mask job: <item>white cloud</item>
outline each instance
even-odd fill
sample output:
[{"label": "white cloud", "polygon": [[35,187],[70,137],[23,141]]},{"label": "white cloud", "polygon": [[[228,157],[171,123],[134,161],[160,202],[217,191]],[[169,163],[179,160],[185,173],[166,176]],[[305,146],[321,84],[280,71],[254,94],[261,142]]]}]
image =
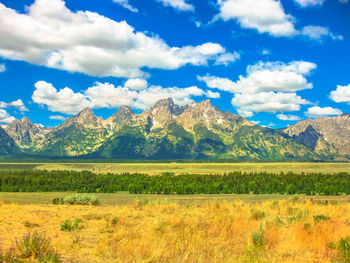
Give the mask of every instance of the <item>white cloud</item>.
[{"label": "white cloud", "polygon": [[26,107],[21,99],[19,99],[10,103],[8,103],[8,107],[14,107],[18,109],[18,110],[22,112],[27,111],[29,111]]},{"label": "white cloud", "polygon": [[298,116],[294,115],[292,115],[278,114],[276,117],[281,120],[288,121],[297,121],[302,119]]},{"label": "white cloud", "polygon": [[257,125],[262,121],[253,121],[251,120],[252,123],[256,125]]},{"label": "white cloud", "polygon": [[241,94],[239,93],[235,94],[232,100],[232,105],[237,108],[238,113],[245,117],[250,117],[259,112],[273,112],[271,113],[282,112],[299,111],[301,106],[299,105],[310,104],[307,100],[303,99],[295,93],[285,93],[277,92],[270,91],[272,92],[261,92],[257,94],[251,93]]},{"label": "white cloud", "polygon": [[343,36],[341,35],[337,35],[331,32],[328,28],[319,26],[314,26],[310,25],[304,27],[301,32],[301,35],[307,36],[309,38],[313,40],[317,40],[321,41],[325,39],[326,38],[330,38],[333,40],[343,40]]},{"label": "white cloud", "polygon": [[349,104],[350,106],[350,84],[346,86],[337,85],[337,89],[331,92],[329,98],[330,96],[330,99],[338,103],[345,102]]},{"label": "white cloud", "polygon": [[81,92],[75,92],[67,87],[61,90],[57,90],[53,85],[44,81],[38,81],[35,85],[35,90],[32,96],[34,102],[44,106],[47,106],[49,111],[72,115],[78,113],[85,107],[96,108],[117,108],[122,105],[126,105],[135,108],[144,110],[155,104],[158,100],[171,97],[177,105],[185,105],[192,102],[191,96],[197,96],[218,97],[219,93],[211,92],[207,93],[195,86],[184,88],[173,87],[167,88],[159,86],[150,86],[149,88],[140,90],[131,89],[125,86],[115,86],[109,83],[101,83],[97,82],[94,86],[88,88]]},{"label": "white cloud", "polygon": [[84,108],[90,106],[90,103],[82,93],[75,93],[71,89],[67,87],[58,91],[52,84],[44,81],[39,81],[35,83],[35,90],[32,96],[33,101],[38,104],[42,105],[46,105],[50,111],[54,112],[58,112],[66,114],[76,114]]},{"label": "white cloud", "polygon": [[10,123],[16,119],[14,117],[9,115],[6,110],[2,109],[0,109],[0,123],[6,124]]},{"label": "white cloud", "polygon": [[54,120],[64,121],[67,119],[65,117],[58,115],[52,115],[54,116],[50,116],[49,119]]},{"label": "white cloud", "polygon": [[261,55],[268,55],[272,52],[268,49],[263,49],[261,53],[263,54]]},{"label": "white cloud", "polygon": [[[232,19],[237,21],[242,28],[255,29],[261,34],[266,33],[274,37],[284,37],[305,36],[312,40],[317,40],[319,41],[328,38],[335,40],[342,40],[343,36],[332,33],[329,29],[325,27],[309,25],[299,30],[295,28],[295,19],[292,15],[286,14],[280,0],[218,0],[218,4],[220,11],[214,18],[213,21],[220,19],[227,21]],[[321,5],[323,4],[324,0],[293,0],[303,7]]]},{"label": "white cloud", "polygon": [[313,6],[321,5],[323,4],[325,0],[294,0],[296,3],[302,7],[306,7]]},{"label": "white cloud", "polygon": [[338,109],[330,107],[325,107],[323,108],[316,106],[309,108],[308,109],[305,113],[305,116],[312,118],[317,118],[327,116],[337,115],[342,114],[342,111]]},{"label": "white cloud", "polygon": [[221,12],[213,19],[222,19],[226,21],[233,19],[238,21],[243,28],[256,29],[260,33],[267,33],[275,37],[286,36],[293,36],[296,32],[294,25],[294,18],[290,15],[286,14],[280,1],[274,0],[258,0],[260,1],[252,0],[218,0],[218,4]]},{"label": "white cloud", "polygon": [[339,0],[340,3],[348,3],[350,1],[348,0]]},{"label": "white cloud", "polygon": [[135,98],[137,98],[137,91],[128,89],[128,88],[120,86],[116,87],[112,84],[106,83],[98,83],[84,91],[85,98],[90,102],[89,108],[116,108],[122,105],[132,105]]},{"label": "white cloud", "polygon": [[211,98],[217,99],[221,97],[220,93],[218,92],[213,92],[209,90],[209,91],[206,92],[206,97]]},{"label": "white cloud", "polygon": [[7,71],[6,70],[6,68],[5,64],[0,64],[0,73]]},{"label": "white cloud", "polygon": [[186,1],[184,0],[157,0],[157,1],[162,3],[165,6],[169,6],[179,11],[192,11],[192,13],[195,9],[193,5],[186,3]]},{"label": "white cloud", "polygon": [[273,91],[292,92],[313,88],[313,84],[307,81],[306,76],[311,73],[311,71],[317,67],[316,64],[302,61],[295,61],[287,64],[280,62],[265,62],[267,63],[260,62],[257,64],[252,66],[248,66],[247,71],[247,77],[240,76],[238,81],[234,82],[228,79],[209,76],[198,77],[199,80],[206,82],[207,86],[211,88],[215,88],[234,93],[252,93]]},{"label": "white cloud", "polygon": [[300,110],[301,105],[310,103],[306,100],[294,93],[301,90],[314,88],[311,82],[310,84],[306,78],[316,66],[316,64],[302,61],[295,61],[287,64],[280,62],[261,62],[252,66],[248,66],[247,71],[247,76],[239,76],[239,80],[235,82],[229,79],[212,76],[197,76],[198,80],[204,81],[209,88],[217,89],[233,93],[232,104],[242,116],[249,117],[253,116],[256,112],[273,112],[296,111]]},{"label": "white cloud", "polygon": [[146,89],[148,85],[146,80],[144,79],[136,78],[134,79],[130,79],[125,82],[124,86],[131,89],[136,90],[141,90]]},{"label": "white cloud", "polygon": [[113,2],[114,2],[131,11],[132,12],[138,12],[138,9],[130,5],[128,0],[113,0]]},{"label": "white cloud", "polygon": [[236,52],[232,53],[225,53],[221,55],[217,56],[217,57],[215,61],[215,65],[223,65],[228,66],[229,64],[234,62],[240,59],[240,54]]},{"label": "white cloud", "polygon": [[100,77],[108,76],[132,78],[148,75],[140,69],[146,68],[177,69],[187,64],[197,65],[207,65],[210,60],[215,61],[218,55],[224,54],[226,51],[221,45],[213,43],[207,43],[197,46],[171,47],[157,36],[149,36],[144,33],[137,32],[125,21],[118,22],[93,12],[87,11],[81,11],[73,12],[66,7],[64,0],[36,0],[27,10],[25,14],[18,13],[14,10],[0,3],[0,34],[2,39],[0,43],[0,56],[8,59],[25,61],[30,63],[73,72],[78,72]]},{"label": "white cloud", "polygon": [[17,109],[22,112],[27,111],[29,111],[26,107],[21,99],[18,99],[18,100],[10,102],[11,103],[1,102],[0,100],[0,108],[8,108],[12,107]]}]

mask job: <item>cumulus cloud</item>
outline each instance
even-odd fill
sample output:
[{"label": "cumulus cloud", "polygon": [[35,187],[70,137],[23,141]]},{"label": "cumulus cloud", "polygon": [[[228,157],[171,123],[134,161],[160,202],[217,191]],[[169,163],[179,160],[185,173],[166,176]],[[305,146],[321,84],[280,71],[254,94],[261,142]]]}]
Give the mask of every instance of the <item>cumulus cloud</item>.
[{"label": "cumulus cloud", "polygon": [[305,113],[305,116],[312,118],[317,118],[327,116],[337,115],[342,114],[342,111],[338,109],[330,107],[325,107],[323,108],[316,106],[309,108],[308,109]]},{"label": "cumulus cloud", "polygon": [[261,33],[267,33],[275,37],[286,36],[292,36],[296,33],[296,29],[294,27],[294,18],[290,15],[286,14],[280,1],[274,0],[258,0],[260,1],[252,0],[218,0],[220,12],[214,19],[221,19],[225,21],[231,20],[235,20],[244,28],[254,29]]},{"label": "cumulus cloud", "polygon": [[217,99],[221,97],[220,93],[218,92],[213,92],[209,90],[209,91],[206,92],[206,97],[211,98]]},{"label": "cumulus cloud", "polygon": [[301,61],[295,61],[287,64],[280,62],[260,62],[252,66],[248,66],[247,71],[247,77],[239,76],[239,80],[235,82],[225,78],[221,78],[210,76],[198,77],[199,80],[206,82],[207,86],[211,88],[215,88],[234,93],[252,93],[273,91],[292,92],[313,88],[313,84],[308,82],[306,78],[317,65],[313,63]]},{"label": "cumulus cloud", "polygon": [[204,81],[209,88],[223,90],[234,94],[232,104],[242,116],[249,117],[253,116],[256,112],[273,112],[296,111],[300,110],[301,105],[310,103],[296,94],[297,91],[313,88],[313,84],[308,82],[307,77],[317,66],[313,63],[302,61],[295,61],[287,64],[280,62],[260,62],[247,68],[247,76],[240,76],[236,82],[226,78],[221,78],[214,76],[197,76],[198,80]]},{"label": "cumulus cloud", "polygon": [[316,40],[321,41],[327,38],[329,38],[333,40],[343,40],[343,36],[341,35],[337,35],[333,33],[326,27],[316,26],[310,25],[304,27],[301,32],[301,35],[305,36],[313,40]]},{"label": "cumulus cloud", "polygon": [[304,7],[315,6],[319,6],[323,4],[325,0],[294,0],[294,2],[296,2],[299,6]]},{"label": "cumulus cloud", "polygon": [[[292,15],[286,14],[280,0],[218,0],[218,4],[220,11],[214,18],[213,21],[220,19],[225,21],[234,20],[238,22],[242,28],[255,29],[261,34],[266,33],[274,37],[284,37],[305,36],[312,40],[316,40],[319,41],[328,38],[334,40],[342,40],[343,36],[332,33],[328,28],[319,26],[309,25],[299,30],[295,28],[295,22],[296,20]],[[325,0],[296,0],[294,1],[303,7],[321,5]]]},{"label": "cumulus cloud", "polygon": [[251,93],[241,94],[239,93],[234,96],[231,102],[234,107],[236,107],[239,114],[245,117],[253,117],[254,113],[263,112],[272,112],[270,113],[282,112],[299,111],[301,107],[300,105],[309,104],[307,100],[303,99],[295,93],[286,93],[276,92],[270,91],[272,92],[261,92],[257,94]]},{"label": "cumulus cloud", "polygon": [[240,54],[236,52],[232,53],[228,53],[228,52],[218,56],[217,57],[215,61],[215,65],[223,65],[228,66],[229,64],[234,62],[240,59]]},{"label": "cumulus cloud", "polygon": [[138,12],[138,9],[129,4],[129,1],[127,0],[113,0],[113,2],[114,2],[131,11],[132,12]]},{"label": "cumulus cloud", "polygon": [[276,117],[281,120],[288,121],[297,121],[302,119],[300,117],[296,115],[292,115],[278,114]]},{"label": "cumulus cloud", "polygon": [[215,98],[221,95],[215,92],[207,92],[195,86],[185,88],[171,87],[167,88],[152,85],[146,89],[135,90],[125,86],[115,86],[109,83],[101,83],[97,82],[94,86],[88,88],[81,92],[75,92],[71,89],[67,87],[58,91],[51,83],[43,81],[38,81],[35,85],[35,90],[32,96],[34,102],[47,107],[49,111],[71,115],[76,114],[86,107],[95,108],[116,108],[125,105],[129,106],[133,108],[145,110],[154,105],[158,100],[170,97],[173,98],[174,102],[179,105],[185,105],[192,102],[191,96],[205,96]]},{"label": "cumulus cloud", "polygon": [[77,113],[86,107],[90,106],[90,103],[82,93],[75,93],[74,91],[67,87],[58,91],[52,84],[44,81],[39,81],[34,84],[35,90],[32,96],[32,100],[36,103],[42,105],[46,105],[50,111],[54,112],[58,112],[66,114],[73,114]]},{"label": "cumulus cloud", "polygon": [[11,123],[11,122],[15,120],[15,118],[14,117],[9,115],[9,113],[7,113],[7,111],[3,109],[0,109],[0,123],[5,124]]},{"label": "cumulus cloud", "polygon": [[337,85],[337,89],[331,92],[329,98],[330,96],[330,99],[338,103],[344,102],[349,104],[350,106],[350,84],[346,86]]},{"label": "cumulus cloud", "polygon": [[146,88],[147,88],[148,85],[146,80],[144,79],[137,78],[133,79],[129,79],[125,82],[124,86],[130,89],[137,90],[142,90]]},{"label": "cumulus cloud", "polygon": [[184,0],[157,0],[157,1],[162,3],[165,6],[169,6],[179,11],[192,11],[192,13],[195,9],[193,5],[186,3],[186,1]]},{"label": "cumulus cloud", "polygon": [[26,107],[21,99],[18,99],[18,100],[10,102],[11,103],[1,102],[0,100],[0,108],[15,108],[22,112],[29,111]]},{"label": "cumulus cloud", "polygon": [[5,64],[0,64],[0,73],[7,71],[6,70],[6,68]]},{"label": "cumulus cloud", "polygon": [[148,75],[140,69],[142,68],[177,69],[187,64],[197,65],[207,65],[210,60],[215,61],[218,56],[226,52],[225,48],[215,43],[207,43],[197,46],[171,47],[157,36],[149,36],[144,33],[137,32],[125,21],[115,21],[96,13],[88,11],[78,11],[74,12],[67,8],[63,0],[36,0],[27,10],[24,15],[0,3],[0,34],[3,38],[0,42],[0,56],[13,60],[26,61],[30,63],[68,71],[84,73],[93,76],[103,77],[108,76],[132,78]]},{"label": "cumulus cloud", "polygon": [[53,115],[49,117],[49,119],[54,120],[64,121],[67,119],[65,117],[58,115]]}]

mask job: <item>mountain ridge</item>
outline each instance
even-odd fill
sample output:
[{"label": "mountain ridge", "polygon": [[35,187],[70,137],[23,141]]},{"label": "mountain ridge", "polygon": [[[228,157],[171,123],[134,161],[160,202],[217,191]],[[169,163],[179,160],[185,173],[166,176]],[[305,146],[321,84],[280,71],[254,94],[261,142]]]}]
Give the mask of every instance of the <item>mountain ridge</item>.
[{"label": "mountain ridge", "polygon": [[[350,114],[344,114],[334,117],[329,117],[313,120],[309,119],[302,121],[283,129],[276,130],[259,126],[240,116],[228,111],[221,111],[208,100],[183,106],[176,105],[170,97],[159,101],[147,110],[139,114],[134,113],[129,106],[121,106],[116,113],[106,120],[95,116],[91,109],[85,108],[75,116],[69,118],[62,124],[49,130],[34,124],[25,117],[20,121],[17,120],[7,126],[6,132],[20,150],[27,154],[43,156],[73,156],[85,158],[151,159],[216,159],[261,160],[348,160],[350,153],[350,137],[346,135],[350,129]],[[344,139],[328,139],[333,134],[343,135]],[[334,127],[333,122],[337,123],[339,127]],[[339,142],[347,147],[340,147]]]}]

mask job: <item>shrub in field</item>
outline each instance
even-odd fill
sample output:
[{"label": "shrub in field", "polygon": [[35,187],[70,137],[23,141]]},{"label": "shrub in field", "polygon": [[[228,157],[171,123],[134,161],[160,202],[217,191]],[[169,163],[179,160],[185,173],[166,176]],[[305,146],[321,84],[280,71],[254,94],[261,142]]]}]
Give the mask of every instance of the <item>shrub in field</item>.
[{"label": "shrub in field", "polygon": [[282,219],[278,216],[276,216],[273,221],[274,225],[279,226],[285,225],[284,224],[284,223]]},{"label": "shrub in field", "polygon": [[52,200],[52,204],[56,205],[63,204],[64,204],[64,199],[62,198],[56,198]]},{"label": "shrub in field", "polygon": [[350,263],[350,237],[346,237],[348,238],[341,239],[338,243],[338,244],[337,248],[342,258],[342,261],[345,263]]},{"label": "shrub in field", "polygon": [[262,227],[262,224],[260,224],[260,228],[259,231],[253,231],[252,234],[252,242],[253,246],[257,248],[261,248],[265,246],[266,242],[265,235],[265,231]]},{"label": "shrub in field", "polygon": [[259,220],[264,218],[265,216],[265,212],[259,210],[253,209],[251,211],[251,218],[255,220]]},{"label": "shrub in field", "polygon": [[16,240],[12,246],[4,253],[0,253],[0,262],[13,263],[38,262],[57,263],[61,261],[51,245],[50,240],[43,235],[37,232],[31,233],[33,234],[27,233],[21,240]]},{"label": "shrub in field", "polygon": [[93,195],[81,194],[74,194],[76,195],[71,195],[67,196],[63,199],[63,203],[65,204],[76,205],[91,205],[96,206],[101,205],[101,203],[99,199],[97,199],[97,197]]},{"label": "shrub in field", "polygon": [[78,218],[77,218],[73,221],[72,221],[68,219],[63,222],[60,226],[61,226],[61,231],[65,231],[69,232],[71,231],[80,230],[81,228],[80,222],[81,224],[82,222],[82,220]]},{"label": "shrub in field", "polygon": [[332,243],[329,244],[329,247],[333,249],[337,249],[339,253],[339,257],[337,262],[342,263],[350,263],[350,236],[349,236],[345,238],[342,238],[340,241]]},{"label": "shrub in field", "polygon": [[143,209],[141,208],[145,206],[149,203],[149,199],[145,198],[143,199],[137,199],[135,202],[135,208]]},{"label": "shrub in field", "polygon": [[315,224],[316,223],[320,223],[318,222],[330,220],[330,217],[328,216],[326,216],[322,214],[320,215],[315,215],[313,216]]}]

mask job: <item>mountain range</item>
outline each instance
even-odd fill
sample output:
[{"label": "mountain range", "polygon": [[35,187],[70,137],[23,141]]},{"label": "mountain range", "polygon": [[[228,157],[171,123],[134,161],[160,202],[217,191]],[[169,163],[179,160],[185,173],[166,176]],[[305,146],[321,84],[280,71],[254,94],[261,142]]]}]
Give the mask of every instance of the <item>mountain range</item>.
[{"label": "mountain range", "polygon": [[244,118],[231,112],[220,111],[217,107],[213,107],[209,100],[196,103],[191,103],[182,107],[174,104],[173,99],[169,98],[158,101],[154,106],[140,114],[136,114],[127,106],[121,106],[115,114],[106,120],[95,116],[88,107],[75,116],[67,119],[63,124],[53,128],[47,128],[34,124],[26,116],[21,120],[16,120],[4,128],[0,128],[0,155],[23,155],[35,157],[71,157],[109,159],[200,159],[263,160],[279,161],[283,160],[342,161],[350,160],[350,114],[344,114],[334,117],[325,117],[317,119],[307,119],[283,129],[273,129],[256,125]]}]

